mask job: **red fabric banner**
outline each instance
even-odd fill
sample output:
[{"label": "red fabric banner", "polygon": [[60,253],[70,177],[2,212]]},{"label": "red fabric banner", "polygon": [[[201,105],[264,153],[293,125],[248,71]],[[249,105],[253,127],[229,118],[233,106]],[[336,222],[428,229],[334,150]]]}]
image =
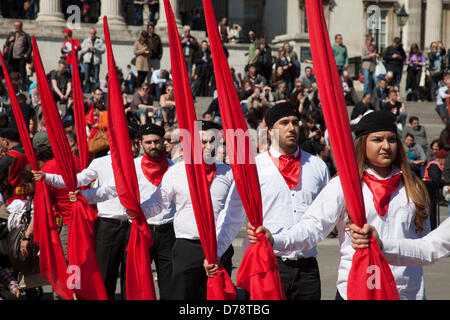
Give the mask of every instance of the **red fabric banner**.
[{"label": "red fabric banner", "polygon": [[[69,262],[69,272],[73,274],[70,285],[76,294],[78,299],[95,300],[103,300],[107,299],[104,283],[98,267],[95,252],[95,246],[94,223],[97,216],[96,212],[91,208],[84,197],[80,195],[77,201],[73,204],[71,214],[71,223],[69,227],[68,239],[67,258]],[[34,63],[43,113],[49,139],[55,159],[59,166],[65,183],[68,188],[75,191],[77,187],[76,169],[75,164],[58,110],[52,95],[42,63],[39,51],[36,42],[34,35],[32,39]]]},{"label": "red fabric banner", "polygon": [[[207,261],[211,264],[217,262],[217,245],[214,215],[206,172],[206,166],[203,159],[195,109],[185,61],[182,50],[179,36],[173,12],[169,0],[164,0],[164,4],[168,26],[170,52],[176,111],[180,130],[188,132],[190,138],[182,136],[182,144],[190,195],[201,243]],[[207,300],[231,300],[236,298],[236,292],[229,276],[225,271],[221,265],[220,269],[214,277],[208,278],[207,289]]]},{"label": "red fabric banner", "polygon": [[[54,216],[52,210],[49,193],[44,181],[39,179],[36,183],[34,206],[34,233],[33,238],[35,243],[39,244],[40,250],[40,271],[43,278],[48,280],[52,286],[53,290],[61,297],[70,301],[73,297],[73,293],[67,286],[67,268]],[[8,93],[23,147],[27,158],[33,171],[39,170],[37,160],[33,149],[28,130],[24,120],[22,112],[9,76],[3,56],[0,53],[0,59],[2,66]]]},{"label": "red fabric banner", "polygon": [[[334,156],[345,199],[347,211],[355,224],[361,227],[366,223],[366,217],[361,186],[361,182],[358,170],[355,151],[346,107],[343,92],[330,42],[323,11],[323,6],[321,0],[310,0],[305,2],[311,50],[320,98]],[[347,299],[352,300],[375,300],[400,299],[391,270],[379,248],[376,241],[372,239],[370,248],[357,250],[354,255],[347,285]],[[373,284],[372,279],[376,280]]]},{"label": "red fabric banner", "polygon": [[107,101],[108,113],[108,132],[112,163],[117,192],[121,203],[126,209],[132,212],[135,218],[132,222],[132,226],[127,248],[126,283],[126,294],[128,300],[152,300],[156,299],[153,280],[149,250],[152,245],[152,240],[148,224],[140,206],[140,199],[139,188],[131,148],[128,130],[117,72],[116,66],[113,55],[107,17],[103,18],[105,41],[107,49],[108,71],[108,97]]},{"label": "red fabric banner", "polygon": [[[89,163],[89,156],[87,140],[86,129],[86,121],[84,109],[84,102],[81,83],[80,78],[78,66],[78,58],[76,54],[72,56],[72,79],[73,101],[73,108],[77,141],[78,148],[81,167],[81,171],[88,167]],[[72,46],[74,49],[75,45],[72,41]],[[89,79],[85,80],[89,82]]]},{"label": "red fabric banner", "polygon": [[[263,223],[261,194],[255,158],[246,123],[232,78],[230,68],[226,59],[218,31],[217,24],[211,0],[203,0],[207,28],[213,60],[220,110],[230,162],[238,192],[250,223],[257,227]],[[250,291],[251,299],[258,300],[274,300],[285,299],[279,276],[277,263],[271,247],[264,237],[259,242],[250,246],[246,251],[237,274],[237,286]],[[243,133],[238,135],[233,133]],[[251,272],[257,270],[258,272]]]}]

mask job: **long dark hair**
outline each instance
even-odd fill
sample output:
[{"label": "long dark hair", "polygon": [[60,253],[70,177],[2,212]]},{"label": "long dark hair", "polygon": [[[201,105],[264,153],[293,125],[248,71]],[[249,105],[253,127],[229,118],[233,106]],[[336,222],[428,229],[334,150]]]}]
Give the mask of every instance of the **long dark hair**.
[{"label": "long dark hair", "polygon": [[[418,178],[412,174],[408,163],[401,139],[397,134],[396,136],[396,140],[398,148],[396,157],[391,166],[397,166],[402,172],[404,185],[409,204],[410,199],[414,204],[416,209],[416,213],[414,221],[416,228],[416,233],[419,233],[423,231],[423,223],[428,217],[426,212],[429,207],[430,201],[427,190],[423,182]],[[366,150],[366,145],[369,134],[356,138],[354,143],[357,156],[357,162],[361,180],[363,179],[364,169],[366,165],[369,165]]]}]

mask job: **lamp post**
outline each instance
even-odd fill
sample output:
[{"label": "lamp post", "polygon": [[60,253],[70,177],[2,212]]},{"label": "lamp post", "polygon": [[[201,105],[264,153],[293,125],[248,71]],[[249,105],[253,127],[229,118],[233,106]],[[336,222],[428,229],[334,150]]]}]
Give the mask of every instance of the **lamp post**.
[{"label": "lamp post", "polygon": [[400,10],[397,14],[397,23],[400,28],[401,28],[400,33],[400,39],[403,40],[403,28],[406,24],[408,20],[409,16],[405,9],[405,5],[402,5],[401,9]]}]

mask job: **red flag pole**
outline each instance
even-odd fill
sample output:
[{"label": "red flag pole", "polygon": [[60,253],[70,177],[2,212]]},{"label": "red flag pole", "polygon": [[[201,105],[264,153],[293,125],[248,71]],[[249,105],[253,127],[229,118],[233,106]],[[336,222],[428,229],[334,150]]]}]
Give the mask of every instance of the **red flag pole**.
[{"label": "red flag pole", "polygon": [[[257,227],[263,224],[261,192],[255,159],[246,123],[232,78],[229,65],[224,53],[220,39],[213,7],[210,0],[203,0],[206,24],[210,42],[218,94],[220,111],[224,128],[227,150],[230,157],[230,163],[236,183],[236,187],[241,199],[249,221],[252,225]],[[274,299],[272,300],[286,299],[282,287],[275,255],[272,248],[265,237],[261,235],[259,242],[250,246],[246,251],[237,274],[237,286],[250,291],[251,299],[260,300]],[[244,135],[240,137],[233,134],[240,132]]]},{"label": "red flag pole", "polygon": [[[180,129],[188,132],[191,139],[182,138],[182,143],[185,159],[185,164],[191,200],[193,206],[195,218],[203,251],[208,262],[212,264],[217,261],[217,246],[215,222],[210,192],[208,186],[204,164],[203,156],[198,157],[200,161],[196,161],[196,155],[202,155],[200,139],[197,124],[197,119],[186,66],[177,29],[174,15],[169,0],[164,0],[164,3],[168,27],[172,73],[174,88],[175,103]],[[207,300],[233,300],[236,296],[236,292],[229,276],[221,265],[215,276],[208,279],[207,286]]]},{"label": "red flag pole", "polygon": [[[67,300],[71,300],[73,296],[73,292],[67,287],[67,280],[68,276],[66,272],[67,268],[51,205],[48,190],[43,180],[36,181],[35,201],[34,228],[34,234],[33,238],[34,242],[40,246],[40,268],[41,276],[49,281],[53,289],[58,295]],[[33,171],[39,170],[37,161],[25,121],[12,84],[2,55],[0,53],[0,59],[2,66],[8,93],[22,143],[27,158]]]},{"label": "red flag pole", "polygon": [[126,283],[127,300],[155,300],[156,296],[154,288],[149,250],[152,244],[150,229],[140,206],[140,199],[139,188],[130,143],[128,128],[125,116],[124,109],[111,42],[107,19],[106,15],[103,20],[105,39],[107,49],[108,71],[108,132],[112,163],[117,192],[121,203],[126,209],[132,212],[135,218],[132,222],[131,231],[127,248]]},{"label": "red flag pole", "polygon": [[[361,181],[358,170],[355,151],[341,83],[339,78],[336,64],[329,40],[329,37],[323,12],[323,6],[321,0],[309,0],[305,2],[312,57],[326,125],[328,131],[337,169],[341,183],[347,208],[349,215],[355,224],[361,227],[366,223],[366,217],[361,186]],[[347,286],[347,296],[348,300],[361,299],[367,300],[384,299],[391,299],[398,300],[399,296],[392,273],[376,241],[372,239],[370,248],[364,249],[359,249],[354,254]],[[381,275],[381,288],[368,289],[367,278],[372,274],[367,272],[367,267],[377,265],[384,271]]]}]

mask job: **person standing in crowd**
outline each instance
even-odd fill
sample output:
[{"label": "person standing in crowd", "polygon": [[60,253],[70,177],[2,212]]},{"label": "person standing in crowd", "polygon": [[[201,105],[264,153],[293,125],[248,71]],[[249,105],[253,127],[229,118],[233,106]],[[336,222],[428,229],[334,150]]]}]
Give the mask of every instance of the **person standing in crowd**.
[{"label": "person standing in crowd", "polygon": [[[376,111],[362,118],[356,131],[355,147],[356,151],[367,220],[379,230],[383,238],[398,241],[402,239],[417,239],[428,234],[430,227],[427,212],[428,197],[426,188],[421,180],[411,174],[403,151],[393,115],[385,111]],[[269,228],[261,226],[257,229],[249,224],[248,234],[251,244],[259,240],[255,233],[263,233],[272,245],[275,252],[285,252],[310,248],[326,238],[333,229],[337,225],[341,256],[338,274],[336,300],[347,299],[347,283],[354,251],[351,244],[351,235],[345,231],[350,219],[345,210],[345,201],[339,177],[335,177],[325,187],[299,221],[289,228],[278,229],[272,234]],[[396,283],[400,299],[415,300],[425,299],[425,287],[422,267],[399,267],[391,265],[392,274]],[[383,188],[384,192],[374,197],[375,190],[379,190],[381,181],[390,185],[389,191]],[[390,199],[387,206],[382,205],[384,199]]]},{"label": "person standing in crowd", "polygon": [[332,46],[332,48],[334,56],[338,70],[339,76],[341,76],[343,71],[347,69],[349,64],[347,47],[343,44],[343,38],[341,34],[336,34],[335,37],[335,42]]},{"label": "person standing in crowd", "polygon": [[284,47],[279,49],[278,53],[278,57],[275,64],[276,68],[280,67],[280,65],[283,69],[283,71],[286,81],[287,88],[288,92],[292,92],[294,86],[295,76],[295,69],[296,67],[292,61],[290,57],[287,56],[286,50]]},{"label": "person standing in crowd", "polygon": [[149,19],[150,23],[154,25],[156,24],[158,19],[159,19],[159,7],[160,5],[159,0],[148,0],[149,12]]},{"label": "person standing in crowd", "polygon": [[388,95],[389,91],[387,87],[387,81],[385,78],[381,78],[379,82],[378,86],[376,86],[374,91],[372,103],[377,111],[382,110],[387,99],[388,99]]},{"label": "person standing in crowd", "polygon": [[220,36],[221,36],[223,42],[228,42],[229,38],[229,28],[226,17],[223,17],[219,23],[218,27]]},{"label": "person standing in crowd", "polygon": [[398,91],[393,89],[391,89],[389,93],[388,98],[383,105],[382,110],[386,110],[389,111],[396,116],[397,121],[399,129],[401,133],[405,127],[407,114],[406,112],[406,108],[405,104],[402,99],[398,96]]},{"label": "person standing in crowd", "polygon": [[442,43],[436,42],[432,42],[430,46],[430,51],[428,54],[428,58],[430,65],[429,67],[430,71],[430,83],[431,81],[430,92],[431,99],[433,102],[438,94],[437,92],[439,87],[439,83],[442,79],[444,73],[445,57],[445,49],[442,45]]},{"label": "person standing in crowd", "polygon": [[418,177],[423,177],[424,175],[426,156],[424,151],[419,144],[415,143],[415,137],[411,134],[406,134],[404,140],[404,148],[407,157],[407,161],[410,166],[410,170]]},{"label": "person standing in crowd", "polygon": [[133,52],[136,57],[136,61],[135,66],[138,73],[137,80],[137,87],[139,87],[145,82],[147,75],[149,71],[149,64],[150,50],[148,46],[148,35],[147,31],[142,31],[140,34],[139,39],[135,42]]},{"label": "person standing in crowd", "polygon": [[84,70],[84,81],[83,92],[87,93],[91,92],[91,87],[96,88],[100,86],[99,75],[100,70],[100,66],[102,62],[102,54],[105,52],[106,48],[103,40],[96,35],[97,33],[96,29],[92,27],[89,31],[90,36],[82,42],[80,54]]},{"label": "person standing in crowd", "polygon": [[[158,189],[151,198],[141,203],[141,207],[147,217],[153,217],[163,209],[167,209],[173,200],[176,209],[174,220],[175,242],[172,253],[173,257],[172,263],[173,267],[172,277],[173,283],[170,293],[170,299],[183,300],[205,300],[207,280],[203,265],[205,257],[199,238],[199,233],[192,205],[184,160],[170,167],[164,176]],[[207,178],[214,214],[216,222],[222,220],[230,190],[234,190],[234,179],[230,167],[215,160],[215,147],[219,126],[212,122],[203,122],[200,132],[200,136]],[[240,210],[241,205],[235,210]]]},{"label": "person standing in crowd", "polygon": [[143,10],[144,6],[146,3],[146,1],[142,0],[133,0],[134,10],[134,25],[138,26],[142,26],[143,22]]},{"label": "person standing in crowd", "polygon": [[182,31],[183,33],[181,37],[181,43],[187,67],[187,68],[189,79],[191,79],[192,75],[192,69],[196,59],[198,50],[199,50],[199,46],[197,41],[195,37],[193,37],[190,33],[190,26],[186,25],[185,24]]},{"label": "person standing in crowd", "polygon": [[149,53],[149,72],[147,76],[147,82],[150,83],[151,76],[154,70],[160,69],[160,61],[162,57],[162,44],[160,36],[154,32],[154,24],[150,23],[147,26],[148,39],[147,37]]},{"label": "person standing in crowd", "polygon": [[256,32],[252,29],[251,29],[248,34],[250,44],[249,45],[249,49],[247,53],[246,51],[243,55],[248,56],[248,61],[247,65],[245,69],[247,71],[249,66],[252,65],[257,64],[260,62],[260,58],[259,53],[260,55],[259,47],[260,49],[259,41],[256,37]]},{"label": "person standing in crowd", "polygon": [[388,47],[383,54],[384,59],[387,71],[392,71],[394,75],[395,85],[400,86],[401,79],[403,70],[403,65],[406,58],[406,54],[403,48],[400,37],[395,37],[393,40],[393,44]]},{"label": "person standing in crowd", "polygon": [[438,225],[437,220],[437,216],[438,212],[437,207],[443,199],[443,189],[446,185],[443,173],[447,153],[444,149],[436,151],[436,159],[428,163],[426,166],[423,179],[427,186],[431,203],[430,204],[430,213],[429,211],[431,230],[435,230]]},{"label": "person standing in crowd", "polygon": [[447,101],[450,96],[450,78],[446,78],[445,85],[439,88],[437,95],[436,103],[436,107],[435,109],[437,113],[438,113],[444,124],[449,124],[450,122],[450,117],[448,112],[449,112],[447,105]]},{"label": "person standing in crowd", "polygon": [[426,131],[424,126],[420,125],[419,120],[419,118],[415,116],[411,116],[409,119],[409,126],[406,126],[403,131],[403,140],[407,136],[405,135],[410,134],[414,136],[414,141],[421,146],[425,153],[426,152],[428,148]]},{"label": "person standing in crowd", "polygon": [[350,76],[349,72],[346,70],[344,70],[341,77],[341,81],[343,89],[344,94],[344,98],[347,106],[355,104],[353,98],[354,95],[356,95],[354,88],[353,81]]},{"label": "person standing in crowd", "polygon": [[375,74],[377,53],[375,52],[375,48],[373,44],[373,38],[370,34],[366,34],[365,39],[365,45],[363,49],[361,60],[363,61],[361,66],[364,79],[364,83],[363,94],[369,93],[373,93],[376,82],[375,78]]},{"label": "person standing in crowd", "polygon": [[[292,103],[284,103],[273,106],[265,115],[265,120],[272,143],[269,150],[256,157],[256,163],[262,196],[263,220],[267,227],[275,233],[279,230],[288,229],[297,223],[305,213],[316,197],[329,181],[329,172],[325,163],[317,157],[310,154],[300,149],[298,145],[300,115]],[[275,250],[276,257],[283,289],[288,300],[320,300],[321,294],[321,289],[317,258],[317,249],[313,245],[305,250],[294,249],[283,251]],[[246,217],[244,210],[235,210],[242,205],[237,190],[233,190],[224,221],[217,226],[218,256],[220,257],[238,233]],[[205,262],[206,273],[211,276],[210,269],[214,269],[214,264],[209,265]],[[245,247],[249,246],[247,241]]]},{"label": "person standing in crowd", "polygon": [[271,48],[267,42],[265,37],[260,37],[260,45],[259,49],[261,58],[258,67],[262,76],[267,80],[271,80],[270,79],[272,75],[272,52]]},{"label": "person standing in crowd", "polygon": [[207,40],[202,40],[200,49],[197,54],[195,61],[195,73],[193,79],[194,81],[192,85],[193,96],[209,96],[209,83],[211,82],[211,78],[213,74],[213,70],[211,52],[209,48]]},{"label": "person standing in crowd", "polygon": [[[72,61],[72,55],[74,54],[78,54],[78,50],[79,52],[81,48],[81,46],[77,38],[72,37],[72,30],[70,29],[66,29],[61,32],[64,34],[64,38],[65,40],[62,45],[61,52],[65,58],[66,60],[67,66],[71,71],[72,69],[71,65]],[[74,47],[72,47],[72,42],[74,43]]]},{"label": "person standing in crowd", "polygon": [[407,79],[406,84],[407,96],[407,100],[418,101],[419,85],[422,71],[424,64],[425,66],[426,61],[425,57],[418,47],[417,43],[412,43],[411,48],[406,60],[407,67]]},{"label": "person standing in crowd", "polygon": [[21,79],[21,91],[27,91],[26,70],[26,65],[27,61],[31,61],[32,51],[32,47],[31,38],[29,34],[23,31],[23,23],[20,21],[15,21],[14,24],[14,31],[9,33],[6,38],[6,40],[3,51],[2,53],[5,59],[8,69],[9,73],[15,72],[19,72]]}]

